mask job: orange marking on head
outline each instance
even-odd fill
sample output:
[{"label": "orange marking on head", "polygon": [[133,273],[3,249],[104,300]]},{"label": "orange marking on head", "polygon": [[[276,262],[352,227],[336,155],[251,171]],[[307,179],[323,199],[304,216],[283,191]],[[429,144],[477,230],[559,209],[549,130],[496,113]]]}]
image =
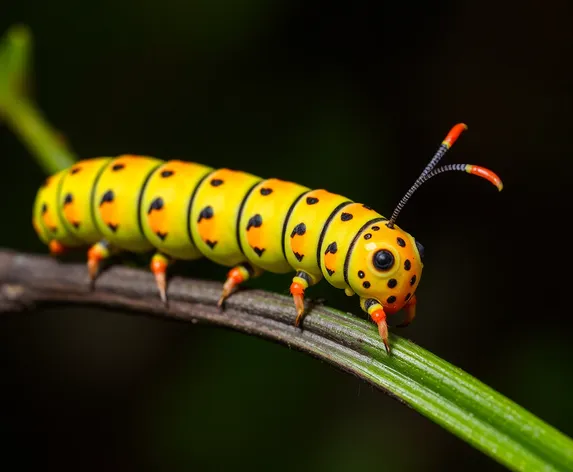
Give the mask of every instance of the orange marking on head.
[{"label": "orange marking on head", "polygon": [[457,124],[450,130],[448,134],[443,141],[442,144],[447,146],[449,148],[452,146],[459,137],[463,131],[468,129],[467,125],[463,123],[458,123],[460,124]]}]

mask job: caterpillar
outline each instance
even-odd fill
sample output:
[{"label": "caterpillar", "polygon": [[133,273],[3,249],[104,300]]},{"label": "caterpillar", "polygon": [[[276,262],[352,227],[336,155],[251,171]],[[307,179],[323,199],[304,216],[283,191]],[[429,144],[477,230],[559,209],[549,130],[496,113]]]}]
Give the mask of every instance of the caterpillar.
[{"label": "caterpillar", "polygon": [[219,301],[219,307],[243,283],[264,273],[295,273],[290,288],[296,312],[295,326],[299,326],[305,310],[304,297],[306,290],[323,279],[349,296],[358,295],[362,309],[378,327],[380,336],[389,354],[387,316],[403,309],[406,317],[400,326],[406,326],[414,319],[416,311],[416,290],[420,282],[423,266],[424,246],[396,224],[397,217],[417,189],[431,178],[447,171],[461,171],[486,179],[501,191],[504,185],[495,173],[483,167],[466,164],[436,166],[467,126],[460,122],[451,129],[424,170],[399,202],[390,218],[386,218],[370,207],[323,189],[313,190],[303,185],[274,178],[265,179],[245,172],[228,169],[214,169],[202,164],[177,160],[164,161],[150,156],[125,154],[113,157],[100,157],[84,160],[47,178],[36,194],[32,218],[33,229],[54,257],[74,248],[87,247],[87,268],[92,286],[104,261],[121,252],[141,253],[154,251],[150,264],[161,299],[167,304],[166,272],[175,260],[191,261],[204,257],[219,265],[230,267]]}]

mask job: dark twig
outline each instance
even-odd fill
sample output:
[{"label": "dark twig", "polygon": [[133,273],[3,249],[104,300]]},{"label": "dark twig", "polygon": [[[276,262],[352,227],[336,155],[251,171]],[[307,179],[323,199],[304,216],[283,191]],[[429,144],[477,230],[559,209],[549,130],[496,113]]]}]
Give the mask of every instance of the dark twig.
[{"label": "dark twig", "polygon": [[[97,279],[95,290],[91,290],[85,265],[62,263],[49,256],[24,254],[0,249],[0,313],[35,310],[44,306],[63,305],[91,305],[197,323],[202,322],[226,327],[279,342],[306,352],[328,361],[336,363],[336,352],[343,350],[362,356],[369,354],[360,346],[367,341],[360,334],[370,331],[375,334],[375,327],[362,320],[322,306],[312,307],[299,329],[293,326],[296,314],[292,300],[288,297],[258,290],[241,290],[232,295],[226,302],[223,311],[216,307],[222,288],[222,283],[174,277],[169,281],[168,291],[169,303],[167,307],[160,300],[152,274],[148,271],[115,265],[103,272]],[[340,365],[341,368],[359,376],[360,372],[350,366]],[[376,348],[384,349],[382,345],[375,341]],[[369,338],[370,348],[375,347]]]},{"label": "dark twig", "polygon": [[27,255],[8,250],[0,250],[0,312],[20,312],[50,305],[92,305],[185,321],[215,324],[272,340],[308,353],[358,377],[385,391],[508,467],[512,470],[573,470],[573,441],[535,416],[473,377],[413,343],[391,334],[392,354],[387,356],[374,324],[323,306],[313,306],[303,321],[302,329],[293,326],[296,314],[291,298],[256,290],[243,290],[230,297],[223,312],[216,307],[222,286],[218,283],[174,277],[170,282],[168,293],[170,300],[168,308],[160,301],[152,275],[147,271],[117,266],[113,266],[99,277],[94,291],[90,291],[85,265],[61,263],[47,256]]}]

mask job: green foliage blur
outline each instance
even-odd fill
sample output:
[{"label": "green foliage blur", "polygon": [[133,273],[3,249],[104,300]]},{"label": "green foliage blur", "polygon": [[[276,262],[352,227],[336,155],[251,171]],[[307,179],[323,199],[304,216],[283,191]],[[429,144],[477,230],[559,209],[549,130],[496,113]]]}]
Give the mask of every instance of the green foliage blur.
[{"label": "green foliage blur", "polygon": [[[570,214],[572,72],[567,64],[573,41],[568,4],[551,0],[549,4],[439,1],[424,5],[371,2],[213,1],[44,2],[30,0],[2,5],[0,33],[19,21],[30,27],[34,37],[34,97],[48,118],[81,157],[133,153],[200,161],[215,167],[230,167],[328,189],[369,205],[387,215],[417,177],[451,126],[461,121],[470,125],[445,160],[489,166],[501,176],[506,186],[501,194],[481,180],[456,174],[434,179],[418,192],[401,215],[398,223],[426,245],[425,270],[418,293],[418,319],[402,334],[467,371],[569,435],[573,435],[571,319],[567,291],[571,278],[564,215]],[[2,460],[6,468],[13,460],[85,470],[119,469],[206,470],[216,469],[365,471],[504,470],[497,464],[421,416],[365,384],[314,359],[266,341],[222,329],[94,310],[52,309],[28,315],[4,316],[0,331]],[[0,196],[2,214],[0,245],[28,252],[47,252],[31,230],[31,204],[44,174],[14,134],[0,123]],[[359,303],[323,283],[312,289],[312,296],[326,298],[328,304],[358,315]],[[185,275],[222,280],[226,270],[204,261],[178,269]],[[266,275],[248,285],[287,294],[290,276]]]}]

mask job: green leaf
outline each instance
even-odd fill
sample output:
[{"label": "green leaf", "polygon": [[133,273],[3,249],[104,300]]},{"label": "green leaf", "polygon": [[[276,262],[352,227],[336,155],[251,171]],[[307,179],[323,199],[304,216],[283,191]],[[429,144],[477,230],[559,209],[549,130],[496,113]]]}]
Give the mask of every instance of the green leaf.
[{"label": "green leaf", "polygon": [[333,363],[341,365],[367,379],[373,384],[408,404],[414,409],[512,470],[519,471],[573,471],[573,440],[499,393],[462,370],[407,340],[390,334],[391,355],[386,355],[383,345],[372,325],[361,320],[350,318],[335,310],[325,308],[328,315],[324,316],[324,329],[317,330],[324,336],[332,336],[332,320],[338,327],[335,336],[341,345],[328,354]]}]

